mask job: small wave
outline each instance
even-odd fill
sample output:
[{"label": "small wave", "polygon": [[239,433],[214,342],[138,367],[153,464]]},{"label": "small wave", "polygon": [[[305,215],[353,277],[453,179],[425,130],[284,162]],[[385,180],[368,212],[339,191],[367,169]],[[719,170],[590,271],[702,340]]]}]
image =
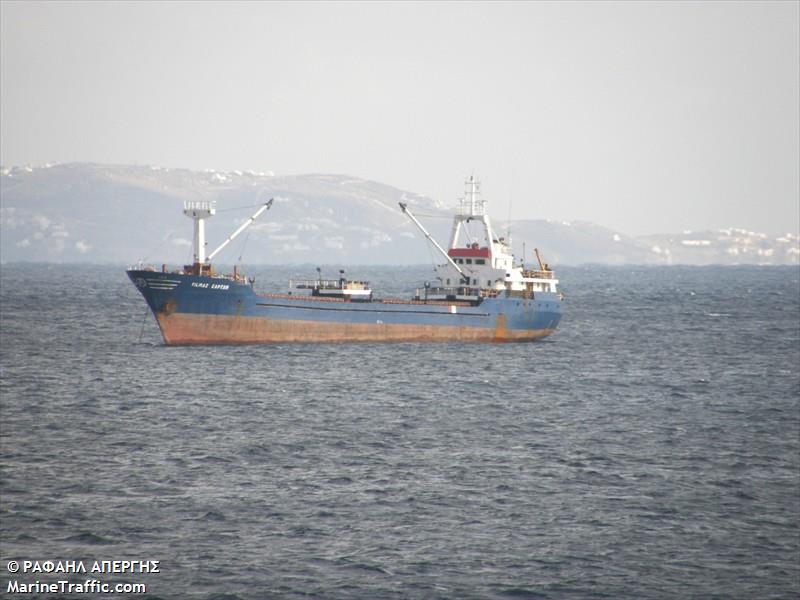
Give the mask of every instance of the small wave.
[{"label": "small wave", "polygon": [[321,534],[320,529],[302,525],[301,525],[290,528],[291,537],[297,537],[316,536]]},{"label": "small wave", "polygon": [[327,480],[329,484],[340,485],[348,485],[353,483],[353,481],[350,477],[345,476],[341,477],[338,477]]},{"label": "small wave", "polygon": [[532,600],[547,599],[549,596],[538,593],[528,589],[516,587],[508,588],[501,591],[501,596],[512,598],[522,598]]},{"label": "small wave", "polygon": [[752,495],[740,490],[738,490],[734,495],[736,498],[744,500],[752,501],[757,500],[756,496]]},{"label": "small wave", "polygon": [[98,545],[104,545],[113,544],[114,542],[108,539],[90,532],[81,532],[81,533],[65,538],[64,541],[78,542],[87,544]]},{"label": "small wave", "polygon": [[225,516],[221,513],[216,511],[208,511],[196,520],[203,521],[224,521],[226,520]]},{"label": "small wave", "polygon": [[204,463],[211,463],[224,464],[233,462],[233,460],[229,458],[211,455],[206,455],[198,457],[197,456],[197,460]]},{"label": "small wave", "polygon": [[378,565],[362,562],[349,562],[349,561],[342,565],[346,569],[362,570],[371,572],[375,572],[387,575],[393,575],[393,573],[384,567]]}]

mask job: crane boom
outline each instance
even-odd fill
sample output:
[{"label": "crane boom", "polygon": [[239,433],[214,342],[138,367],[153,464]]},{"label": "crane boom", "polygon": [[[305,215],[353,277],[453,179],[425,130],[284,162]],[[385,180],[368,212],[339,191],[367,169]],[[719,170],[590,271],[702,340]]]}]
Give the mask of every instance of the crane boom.
[{"label": "crane boom", "polygon": [[538,248],[534,248],[536,258],[539,265],[539,267],[541,271],[545,271],[546,270],[539,253]]},{"label": "crane boom", "polygon": [[208,256],[206,260],[209,261],[237,236],[254,222],[261,214],[272,206],[274,198],[272,198],[262,206],[244,223],[220,245],[212,252]]},{"label": "crane boom", "polygon": [[410,218],[426,237],[455,269],[464,279],[468,281],[468,277],[464,272],[452,259],[447,253],[436,241],[431,235],[410,211],[405,203],[399,203],[399,204],[403,212]]}]

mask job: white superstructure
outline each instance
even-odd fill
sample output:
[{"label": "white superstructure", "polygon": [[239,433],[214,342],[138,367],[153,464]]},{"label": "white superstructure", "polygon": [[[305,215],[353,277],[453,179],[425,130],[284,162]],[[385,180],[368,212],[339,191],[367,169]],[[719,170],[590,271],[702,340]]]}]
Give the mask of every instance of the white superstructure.
[{"label": "white superstructure", "polygon": [[472,289],[475,295],[488,291],[535,292],[557,292],[558,281],[548,266],[539,262],[539,270],[526,270],[522,264],[515,266],[510,242],[496,235],[492,228],[490,218],[486,211],[486,201],[480,197],[480,183],[473,175],[466,180],[465,197],[461,200],[458,212],[454,217],[449,247],[446,253],[435,241],[403,203],[401,207],[447,260],[436,269],[443,288],[459,287]]}]

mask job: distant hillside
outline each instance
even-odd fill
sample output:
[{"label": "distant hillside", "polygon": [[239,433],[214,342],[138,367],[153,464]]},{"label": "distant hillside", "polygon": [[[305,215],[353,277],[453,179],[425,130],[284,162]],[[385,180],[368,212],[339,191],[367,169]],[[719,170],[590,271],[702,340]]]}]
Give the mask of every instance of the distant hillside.
[{"label": "distant hillside", "polygon": [[[319,174],[275,176],[270,173],[195,171],[144,166],[120,166],[89,164],[67,164],[33,168],[3,168],[0,178],[0,259],[5,262],[24,261],[116,263],[154,262],[181,263],[191,259],[191,221],[181,214],[183,200],[217,200],[218,214],[208,222],[208,249],[213,249],[263,202],[275,196],[275,206],[219,256],[218,262],[235,263],[242,254],[244,263],[325,264],[409,264],[430,262],[434,255],[414,225],[399,211],[398,202],[408,203],[442,244],[448,240],[450,208],[431,199],[376,182],[341,175]],[[739,230],[633,237],[589,223],[528,220],[510,223],[514,246],[519,256],[525,243],[527,261],[532,261],[532,249],[537,246],[550,265],[591,263],[608,264],[799,264],[800,243],[796,235],[772,239],[761,234]],[[509,224],[497,222],[498,231],[506,232]]]},{"label": "distant hillside", "polygon": [[302,263],[309,262],[386,263],[429,260],[427,252],[414,227],[397,207],[400,200],[422,212],[439,214],[440,208],[432,200],[375,182],[337,175],[308,175],[277,177],[269,174],[241,172],[222,173],[148,167],[69,164],[37,169],[5,169],[1,178],[2,210],[0,221],[2,259],[6,261],[75,261],[131,263],[141,259],[157,262],[179,263],[191,259],[192,222],[182,214],[183,200],[217,200],[218,214],[207,222],[208,249],[213,249],[262,203],[275,196],[275,206],[220,254],[220,262],[235,262],[244,248],[245,263]]}]

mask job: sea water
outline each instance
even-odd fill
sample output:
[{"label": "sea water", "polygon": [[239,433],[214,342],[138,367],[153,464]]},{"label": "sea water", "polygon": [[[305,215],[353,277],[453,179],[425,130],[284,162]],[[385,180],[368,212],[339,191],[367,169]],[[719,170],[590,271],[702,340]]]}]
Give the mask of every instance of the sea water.
[{"label": "sea water", "polygon": [[[310,344],[239,347],[165,347],[140,295],[119,266],[3,265],[0,269],[0,597],[17,597],[11,582],[41,586],[25,597],[94,597],[90,594],[42,593],[41,584],[59,581],[146,584],[146,597],[171,599],[352,598],[791,598],[800,595],[800,273],[797,267],[566,268],[559,270],[565,315],[554,336],[533,344]],[[381,268],[348,269],[348,277],[371,279],[377,295],[405,295],[434,275],[429,267]],[[259,267],[246,270],[263,291],[284,290],[289,277],[315,277],[314,267]],[[120,571],[121,561],[158,561],[157,572]]]}]

